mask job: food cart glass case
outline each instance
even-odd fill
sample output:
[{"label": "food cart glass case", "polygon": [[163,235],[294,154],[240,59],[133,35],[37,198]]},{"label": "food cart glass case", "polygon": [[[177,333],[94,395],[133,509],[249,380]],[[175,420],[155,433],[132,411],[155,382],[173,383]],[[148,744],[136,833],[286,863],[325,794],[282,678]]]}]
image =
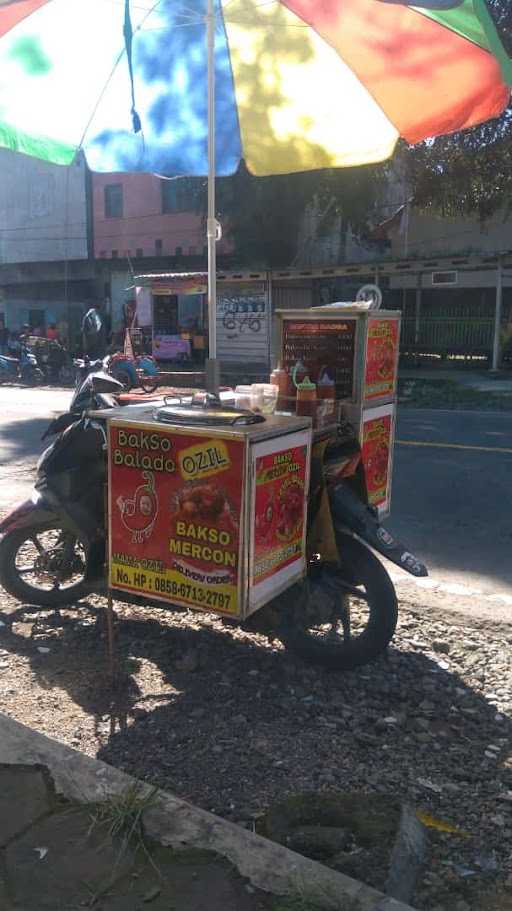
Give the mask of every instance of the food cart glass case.
[{"label": "food cart glass case", "polygon": [[[325,373],[335,385],[335,406],[327,415],[327,422],[342,417],[352,422],[361,445],[367,483],[369,503],[377,508],[381,518],[390,512],[400,327],[400,311],[369,310],[363,303],[352,305],[332,305],[305,310],[287,310],[277,311],[279,334],[277,348],[281,365],[291,376],[297,364],[316,384]],[[323,409],[332,407],[319,401],[317,426],[321,426],[325,416]]]}]

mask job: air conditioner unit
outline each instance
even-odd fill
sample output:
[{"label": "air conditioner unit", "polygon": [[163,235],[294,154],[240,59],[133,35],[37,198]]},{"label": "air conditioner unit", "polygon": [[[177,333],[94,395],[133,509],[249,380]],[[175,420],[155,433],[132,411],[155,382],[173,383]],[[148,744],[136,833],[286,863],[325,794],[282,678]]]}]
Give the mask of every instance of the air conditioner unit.
[{"label": "air conditioner unit", "polygon": [[431,278],[432,280],[432,286],[436,286],[457,285],[458,281],[458,273],[455,269],[451,271],[440,271],[432,272]]}]

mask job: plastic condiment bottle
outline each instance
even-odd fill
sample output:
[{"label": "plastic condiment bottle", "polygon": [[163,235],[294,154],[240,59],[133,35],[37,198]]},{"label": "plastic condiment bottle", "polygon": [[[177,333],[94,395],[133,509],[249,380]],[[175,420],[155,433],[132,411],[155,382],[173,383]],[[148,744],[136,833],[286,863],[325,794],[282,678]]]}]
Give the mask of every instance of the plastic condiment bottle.
[{"label": "plastic condiment bottle", "polygon": [[297,361],[292,370],[291,376],[292,378],[292,384],[294,388],[298,388],[299,384],[307,377],[307,369],[301,361]]},{"label": "plastic condiment bottle", "polygon": [[290,395],[290,378],[286,370],[283,367],[279,366],[272,371],[269,382],[273,385],[277,386],[278,390],[277,410],[282,410],[286,408],[287,403],[287,399]]},{"label": "plastic condiment bottle", "polygon": [[299,416],[306,416],[315,417],[317,396],[316,389],[316,384],[311,381],[308,376],[297,385],[296,414]]},{"label": "plastic condiment bottle", "polygon": [[290,378],[285,368],[278,366],[272,372],[268,383],[278,386],[279,394],[285,396],[289,394]]},{"label": "plastic condiment bottle", "polygon": [[330,378],[328,373],[324,370],[319,377],[317,387],[317,396],[319,400],[331,399],[335,399],[336,395],[335,382]]}]

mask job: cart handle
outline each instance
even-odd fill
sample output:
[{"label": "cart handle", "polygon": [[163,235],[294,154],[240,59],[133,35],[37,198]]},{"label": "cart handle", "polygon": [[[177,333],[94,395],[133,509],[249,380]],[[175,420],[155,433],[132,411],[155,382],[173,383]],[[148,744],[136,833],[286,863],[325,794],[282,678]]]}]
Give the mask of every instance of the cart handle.
[{"label": "cart handle", "polygon": [[230,427],[238,424],[250,425],[248,424],[255,424],[265,422],[265,417],[260,414],[252,412],[242,413],[236,417],[230,422]]}]

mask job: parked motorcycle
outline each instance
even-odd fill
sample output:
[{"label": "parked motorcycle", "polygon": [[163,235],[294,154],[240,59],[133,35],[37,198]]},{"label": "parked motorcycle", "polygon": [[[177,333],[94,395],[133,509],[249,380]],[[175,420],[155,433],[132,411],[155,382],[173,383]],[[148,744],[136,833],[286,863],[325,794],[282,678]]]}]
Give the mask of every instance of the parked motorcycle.
[{"label": "parked motorcycle", "polygon": [[58,340],[46,340],[40,339],[43,343],[32,349],[36,357],[38,366],[44,375],[46,382],[64,386],[73,385],[75,378],[75,370],[70,356],[64,347]]},{"label": "parked motorcycle", "polygon": [[108,374],[109,370],[109,356],[102,359],[91,360],[87,354],[82,358],[75,358],[73,361],[74,375],[75,395],[72,400],[70,406],[70,413],[74,413],[76,391],[79,390],[88,375],[96,373],[103,373]]},{"label": "parked motorcycle", "polygon": [[20,347],[20,354],[19,358],[14,356],[0,355],[0,383],[20,381],[26,385],[33,386],[40,384],[44,381],[44,375],[41,369],[38,367],[37,360],[33,352],[23,343]]},{"label": "parked motorcycle", "polygon": [[[366,486],[359,444],[350,425],[342,423],[335,433],[320,434],[313,448],[308,516],[308,576],[256,613],[246,624],[281,639],[285,646],[306,659],[339,670],[363,664],[383,652],[391,640],[397,623],[397,602],[394,585],[373,549],[415,576],[427,576],[427,570],[405,547],[380,525],[376,511],[367,506]],[[121,384],[101,370],[89,373],[75,391],[69,412],[52,421],[44,437],[56,437],[39,459],[34,494],[0,523],[0,585],[19,601],[51,607],[72,603],[91,592],[105,590],[105,486],[107,482],[106,443],[106,422],[87,412],[112,407]],[[147,603],[139,597],[116,591],[118,599]]]}]

